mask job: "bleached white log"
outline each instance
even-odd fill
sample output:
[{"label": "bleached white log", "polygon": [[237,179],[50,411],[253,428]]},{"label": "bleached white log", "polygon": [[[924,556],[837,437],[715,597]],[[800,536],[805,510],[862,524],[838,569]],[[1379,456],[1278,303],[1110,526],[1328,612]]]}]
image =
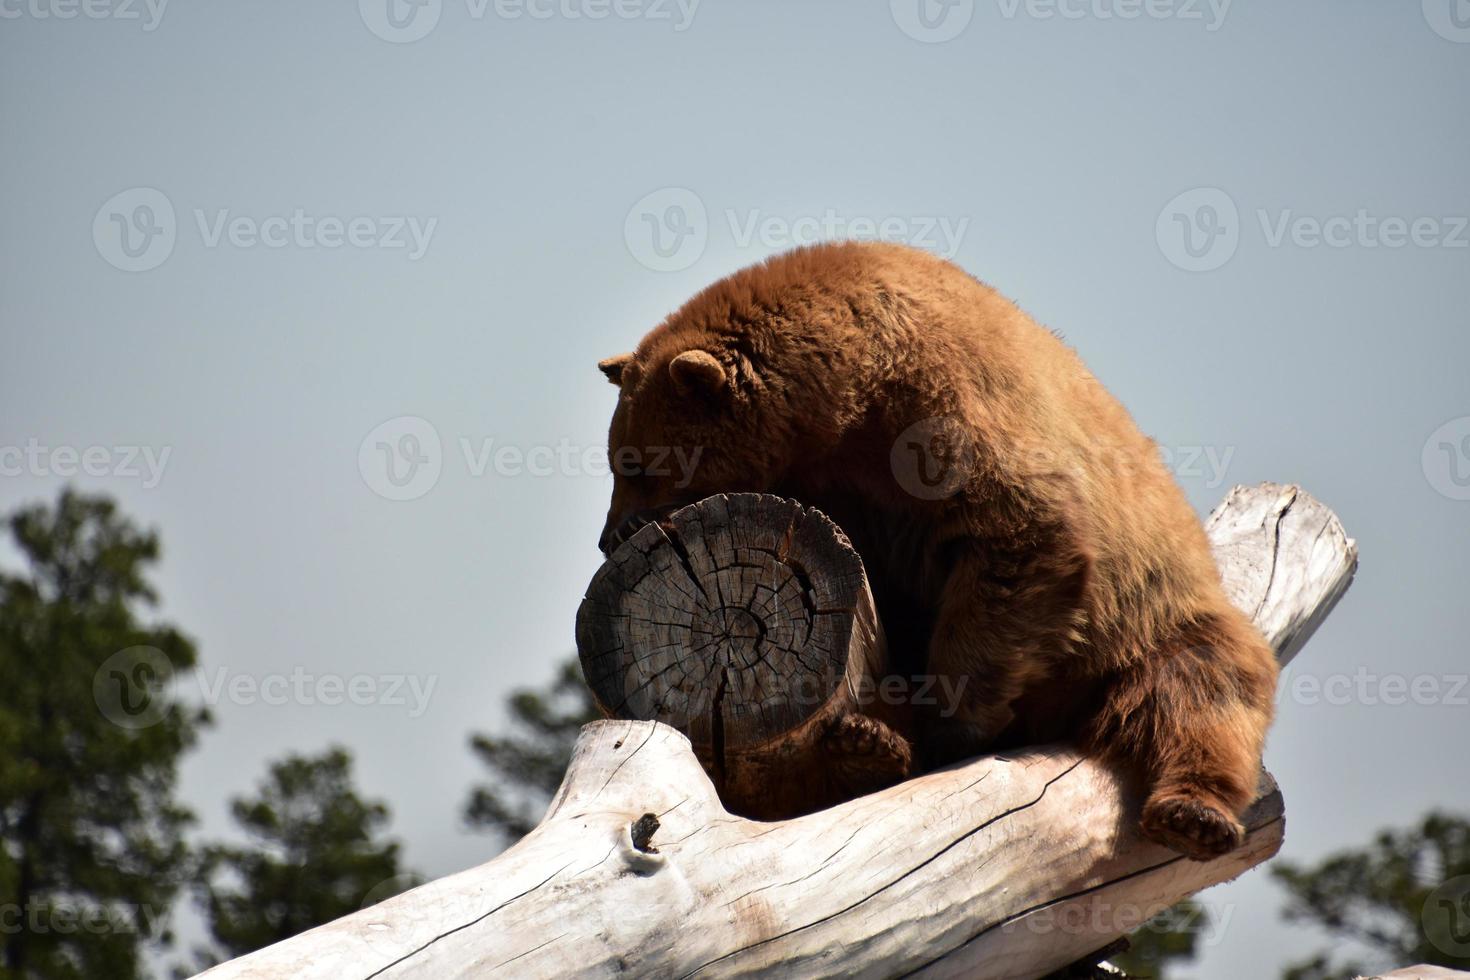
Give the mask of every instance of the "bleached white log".
[{"label": "bleached white log", "polygon": [[[683,735],[658,723],[604,721],[584,728],[564,781],[539,828],[497,858],[208,971],[209,980],[280,978],[649,976],[670,978],[760,975],[777,969],[784,976],[1038,977],[1098,949],[1195,891],[1235,876],[1275,854],[1283,838],[1282,797],[1268,778],[1247,820],[1248,836],[1240,850],[1199,864],[1138,837],[1137,800],[1108,769],[1065,748],[1050,747],[972,761],[809,816],[765,824],[726,814]],[[1357,551],[1329,510],[1295,487],[1265,486],[1235,489],[1207,524],[1229,590],[1285,658],[1294,654],[1351,581]]]},{"label": "bleached white log", "polygon": [[1262,484],[1255,487],[1236,486],[1205,522],[1227,595],[1238,608],[1245,610],[1274,646],[1281,664],[1288,664],[1348,589],[1357,565],[1357,548],[1331,510],[1295,485]]}]

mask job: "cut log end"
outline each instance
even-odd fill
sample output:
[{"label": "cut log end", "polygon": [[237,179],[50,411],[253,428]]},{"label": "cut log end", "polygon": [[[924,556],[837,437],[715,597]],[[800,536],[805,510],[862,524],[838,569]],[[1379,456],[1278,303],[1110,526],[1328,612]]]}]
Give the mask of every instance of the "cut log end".
[{"label": "cut log end", "polygon": [[[836,720],[855,710],[855,693],[884,661],[884,641],[860,558],[837,526],[818,511],[781,498],[753,493],[711,497],[676,512],[666,523],[645,526],[616,551],[592,581],[577,616],[577,641],[586,680],[603,712],[612,718],[661,721],[686,734],[729,808],[748,815],[781,816],[836,802],[837,788],[820,786],[825,768],[817,764],[823,737]],[[803,772],[817,782],[773,796],[770,769],[779,763],[782,784],[800,783]]]}]

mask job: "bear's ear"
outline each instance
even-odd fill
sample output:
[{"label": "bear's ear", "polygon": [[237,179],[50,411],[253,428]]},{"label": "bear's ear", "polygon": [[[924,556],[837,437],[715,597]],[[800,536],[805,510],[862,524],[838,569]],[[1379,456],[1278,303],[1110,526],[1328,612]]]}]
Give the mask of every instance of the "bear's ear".
[{"label": "bear's ear", "polygon": [[624,368],[633,360],[634,355],[630,353],[624,353],[598,361],[598,368],[613,385],[621,385]]},{"label": "bear's ear", "polygon": [[669,370],[676,387],[682,395],[694,392],[709,396],[716,396],[723,393],[727,385],[727,378],[724,367],[714,356],[704,350],[694,349],[679,354],[670,362]]}]

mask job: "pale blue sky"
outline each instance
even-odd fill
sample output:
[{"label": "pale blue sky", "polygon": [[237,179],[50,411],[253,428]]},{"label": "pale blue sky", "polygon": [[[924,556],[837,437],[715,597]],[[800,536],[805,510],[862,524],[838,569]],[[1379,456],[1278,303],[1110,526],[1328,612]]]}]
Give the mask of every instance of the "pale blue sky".
[{"label": "pale blue sky", "polygon": [[[923,25],[906,1],[625,3],[598,21],[596,0],[560,0],[542,20],[511,0],[431,0],[422,20],[388,20],[386,2],[193,4],[94,6],[116,17],[57,19],[67,0],[5,0],[0,28],[0,339],[0,509],[55,494],[72,448],[147,446],[162,473],[108,449],[75,484],[108,493],[164,536],[163,611],[199,640],[209,685],[292,675],[412,675],[426,704],[407,685],[364,706],[221,695],[215,728],[185,764],[182,792],[212,834],[226,832],[226,797],[248,790],[271,758],[340,741],[353,749],[363,790],[389,800],[410,864],[437,875],[484,860],[492,845],[461,830],[458,813],[479,770],[465,746],[469,732],[496,728],[511,687],[539,683],[571,648],[574,610],[592,571],[610,483],[581,464],[601,444],[614,397],[593,363],[627,347],[701,285],[786,246],[789,231],[851,233],[882,225],[953,256],[1068,338],[1174,458],[1192,501],[1204,513],[1236,482],[1297,481],[1335,508],[1363,551],[1358,584],[1297,662],[1297,673],[1434,676],[1446,692],[1436,705],[1283,702],[1266,757],[1288,799],[1287,857],[1307,861],[1437,805],[1470,809],[1462,762],[1470,705],[1448,692],[1466,672],[1470,446],[1470,170],[1470,40],[1445,1],[1156,2],[1132,20],[1127,0],[1043,1],[975,0]],[[1206,896],[1226,925],[1192,976],[1253,977],[1314,946],[1314,935],[1278,924],[1279,893],[1260,870]],[[425,419],[440,440],[438,481],[425,492],[362,477],[358,450],[377,425],[405,415]],[[664,223],[666,258],[654,251],[644,213]],[[381,440],[396,448],[425,431],[397,424]],[[1312,223],[1338,218],[1329,233],[1342,247],[1314,243]],[[494,457],[502,445],[542,455]],[[115,222],[130,225],[130,258]]]}]

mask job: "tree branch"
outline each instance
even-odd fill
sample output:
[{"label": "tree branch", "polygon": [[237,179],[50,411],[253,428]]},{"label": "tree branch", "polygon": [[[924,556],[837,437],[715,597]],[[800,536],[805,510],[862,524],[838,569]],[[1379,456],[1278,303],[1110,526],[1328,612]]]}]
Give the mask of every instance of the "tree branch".
[{"label": "tree branch", "polygon": [[[207,972],[209,980],[292,977],[606,976],[624,974],[687,978],[760,974],[1035,978],[1106,945],[1193,892],[1233,877],[1277,853],[1285,826],[1281,796],[1268,776],[1247,818],[1243,847],[1215,861],[1196,863],[1142,839],[1136,830],[1139,801],[1115,773],[1065,747],[1046,747],[970,761],[807,816],[770,823],[727,814],[684,735],[656,722],[602,721],[584,727],[565,779],[540,826],[514,847],[482,866],[437,881]],[[1295,654],[1348,586],[1357,552],[1330,511],[1295,487],[1264,486],[1233,491],[1208,524],[1227,587],[1285,659]]]}]

